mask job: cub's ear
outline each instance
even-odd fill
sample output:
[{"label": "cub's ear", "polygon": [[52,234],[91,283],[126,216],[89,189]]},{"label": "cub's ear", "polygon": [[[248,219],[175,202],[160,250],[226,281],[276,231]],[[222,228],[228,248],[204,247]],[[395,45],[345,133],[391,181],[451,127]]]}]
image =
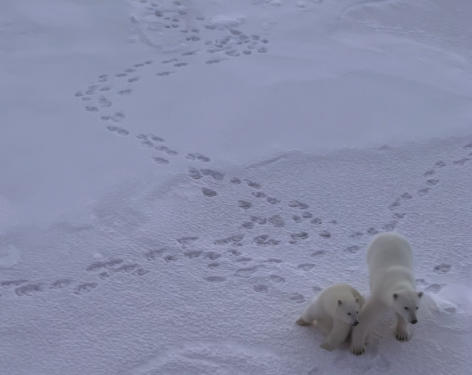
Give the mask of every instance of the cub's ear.
[{"label": "cub's ear", "polygon": [[359,302],[359,297],[355,297],[356,304],[357,303]]},{"label": "cub's ear", "polygon": [[423,292],[419,292],[418,295],[419,299],[420,298],[423,296]]},{"label": "cub's ear", "polygon": [[342,302],[339,298],[337,301],[338,306],[339,305],[343,304],[342,303]]},{"label": "cub's ear", "polygon": [[398,294],[397,293],[393,293],[393,298],[395,301],[398,297]]}]

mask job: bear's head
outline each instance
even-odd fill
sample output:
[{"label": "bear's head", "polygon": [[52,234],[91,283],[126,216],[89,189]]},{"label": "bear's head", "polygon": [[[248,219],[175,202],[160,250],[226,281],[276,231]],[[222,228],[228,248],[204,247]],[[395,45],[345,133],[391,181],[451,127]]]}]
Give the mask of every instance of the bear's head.
[{"label": "bear's head", "polygon": [[359,297],[353,297],[347,298],[338,299],[336,308],[335,317],[351,325],[351,326],[355,326],[359,323],[358,320],[358,313],[360,308],[359,303]]},{"label": "bear's head", "polygon": [[394,302],[393,304],[395,312],[402,316],[408,323],[415,324],[417,323],[417,319],[416,312],[417,312],[420,300],[424,292],[406,291],[400,291],[402,292],[393,293],[392,297]]}]

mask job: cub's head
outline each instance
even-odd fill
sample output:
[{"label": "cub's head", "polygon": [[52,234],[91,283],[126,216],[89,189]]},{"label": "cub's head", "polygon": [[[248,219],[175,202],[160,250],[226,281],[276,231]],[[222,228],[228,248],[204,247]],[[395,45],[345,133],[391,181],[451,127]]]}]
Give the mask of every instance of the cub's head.
[{"label": "cub's head", "polygon": [[423,292],[405,291],[392,294],[394,310],[405,319],[408,323],[415,324],[417,323],[417,318],[416,314],[418,309],[420,300],[423,295]]},{"label": "cub's head", "polygon": [[359,297],[345,298],[337,300],[336,312],[335,314],[336,318],[346,322],[352,326],[356,326],[359,322],[358,321],[358,313],[360,309],[359,301]]}]

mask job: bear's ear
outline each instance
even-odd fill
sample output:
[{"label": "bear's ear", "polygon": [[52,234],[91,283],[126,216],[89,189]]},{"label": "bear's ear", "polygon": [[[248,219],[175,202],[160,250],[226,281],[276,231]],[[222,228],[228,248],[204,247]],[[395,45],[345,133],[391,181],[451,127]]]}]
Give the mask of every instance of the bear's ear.
[{"label": "bear's ear", "polygon": [[339,298],[337,301],[338,306],[339,305],[343,304],[342,303],[342,302]]},{"label": "bear's ear", "polygon": [[420,298],[423,296],[423,292],[419,292],[418,295],[419,299]]},{"label": "bear's ear", "polygon": [[398,294],[397,293],[393,293],[393,298],[395,301],[398,297]]},{"label": "bear's ear", "polygon": [[359,297],[355,297],[356,304],[357,303],[359,302]]}]

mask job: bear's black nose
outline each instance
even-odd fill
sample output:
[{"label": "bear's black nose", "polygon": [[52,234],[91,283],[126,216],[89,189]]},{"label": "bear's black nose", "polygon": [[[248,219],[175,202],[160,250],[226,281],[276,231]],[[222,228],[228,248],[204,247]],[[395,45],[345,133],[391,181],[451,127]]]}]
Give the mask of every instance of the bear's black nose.
[{"label": "bear's black nose", "polygon": [[352,326],[356,326],[360,323],[357,321],[351,324]]},{"label": "bear's black nose", "polygon": [[412,319],[411,324],[416,324],[417,322],[416,318],[415,320],[413,320]]}]

